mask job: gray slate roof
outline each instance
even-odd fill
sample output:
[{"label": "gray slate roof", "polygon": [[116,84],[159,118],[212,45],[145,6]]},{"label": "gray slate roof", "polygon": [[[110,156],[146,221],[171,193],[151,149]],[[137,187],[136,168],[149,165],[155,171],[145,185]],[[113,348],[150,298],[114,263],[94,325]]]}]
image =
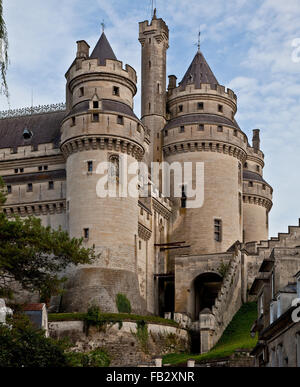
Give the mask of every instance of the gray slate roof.
[{"label": "gray slate roof", "polygon": [[108,41],[104,32],[103,32],[92,53],[90,56],[90,59],[98,59],[99,64],[101,65],[105,65],[106,63],[106,59],[117,60],[117,59]]},{"label": "gray slate roof", "polygon": [[244,170],[243,173],[243,179],[246,180],[257,181],[262,182],[268,184],[262,177],[262,176],[257,173],[248,170]]},{"label": "gray slate roof", "polygon": [[205,83],[213,85],[217,85],[219,84],[216,78],[201,52],[197,52],[191,64],[179,85],[184,88],[189,84],[194,84],[196,88],[200,88],[201,83]]},{"label": "gray slate roof", "polygon": [[[11,148],[15,149],[20,146],[32,145],[36,146],[40,144],[53,143],[57,147],[59,146],[60,136],[60,128],[61,122],[67,112],[61,111],[59,112],[45,113],[28,116],[9,118],[0,120],[0,148]],[[24,140],[23,135],[24,129],[27,129],[33,133],[31,140]]]}]

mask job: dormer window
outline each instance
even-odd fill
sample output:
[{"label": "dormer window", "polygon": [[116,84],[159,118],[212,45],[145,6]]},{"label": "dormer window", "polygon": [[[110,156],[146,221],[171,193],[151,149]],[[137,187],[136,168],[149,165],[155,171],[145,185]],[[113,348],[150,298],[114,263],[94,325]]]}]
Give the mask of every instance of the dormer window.
[{"label": "dormer window", "polygon": [[99,101],[93,101],[93,107],[94,109],[98,109],[99,107]]},{"label": "dormer window", "polygon": [[32,138],[33,134],[33,133],[26,128],[25,128],[23,132],[23,136],[24,140],[30,140]]},{"label": "dormer window", "polygon": [[120,95],[120,91],[119,87],[114,86],[113,89],[113,95],[115,96],[119,96]]}]

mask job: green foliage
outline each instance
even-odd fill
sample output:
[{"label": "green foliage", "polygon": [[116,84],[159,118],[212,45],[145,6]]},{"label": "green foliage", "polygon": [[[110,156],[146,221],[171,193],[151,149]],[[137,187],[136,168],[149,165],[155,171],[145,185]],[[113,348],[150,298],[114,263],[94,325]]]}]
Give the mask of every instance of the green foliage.
[{"label": "green foliage", "polygon": [[8,99],[9,96],[7,83],[6,76],[7,71],[9,62],[8,57],[8,39],[6,25],[3,16],[3,0],[0,0],[0,38],[2,41],[2,52],[0,64],[0,76],[1,80],[0,85],[0,93],[5,95]]},{"label": "green foliage", "polygon": [[6,186],[2,178],[0,176],[0,209],[1,211],[1,206],[6,202],[7,194]]},{"label": "green foliage", "polygon": [[251,350],[257,343],[257,338],[251,338],[250,333],[251,326],[257,317],[257,303],[245,303],[234,317],[224,332],[221,338],[214,348],[208,353],[201,355],[179,354],[172,354],[164,356],[163,360],[164,364],[177,364],[184,363],[189,359],[194,359],[198,362],[232,356],[235,350],[240,349]]},{"label": "green foliage", "polygon": [[[178,323],[172,320],[164,319],[160,317],[154,316],[143,316],[131,314],[121,314],[105,313],[101,313],[101,321],[109,323],[118,323],[126,321],[136,322],[139,321],[143,321],[147,323],[150,323],[170,326],[179,327]],[[64,321],[85,321],[88,315],[84,313],[56,313],[54,314],[49,314],[48,318],[49,322]]]},{"label": "green foliage", "polygon": [[219,274],[221,275],[223,279],[225,279],[229,271],[230,267],[230,263],[228,263],[226,264],[222,261],[218,269]]},{"label": "green foliage", "polygon": [[119,293],[118,293],[116,297],[116,305],[119,313],[125,313],[130,314],[131,312],[131,306],[130,302],[126,296],[126,295]]},{"label": "green foliage", "polygon": [[45,299],[53,295],[58,293],[61,288],[65,278],[59,278],[58,273],[71,264],[77,265],[91,263],[96,257],[93,249],[87,249],[82,247],[82,239],[70,239],[67,233],[61,230],[54,230],[49,227],[43,227],[40,219],[32,217],[24,219],[17,217],[13,220],[9,220],[0,212],[0,295],[6,295],[12,292],[12,283],[16,281],[25,289],[33,292],[38,291]]},{"label": "green foliage", "polygon": [[144,353],[148,353],[149,352],[148,345],[148,341],[149,337],[148,328],[146,322],[143,320],[136,322],[137,328],[137,329],[136,333],[132,333],[138,340],[142,350]]},{"label": "green foliage", "polygon": [[88,353],[80,353],[70,352],[66,353],[67,362],[69,367],[109,367],[111,361],[110,358],[105,350],[101,349],[96,349]]},{"label": "green foliage", "polygon": [[68,364],[64,352],[66,348],[66,343],[61,341],[56,341],[50,338],[46,338],[43,331],[35,329],[31,324],[27,316],[17,314],[6,322],[11,326],[0,325],[0,367],[66,367]]}]

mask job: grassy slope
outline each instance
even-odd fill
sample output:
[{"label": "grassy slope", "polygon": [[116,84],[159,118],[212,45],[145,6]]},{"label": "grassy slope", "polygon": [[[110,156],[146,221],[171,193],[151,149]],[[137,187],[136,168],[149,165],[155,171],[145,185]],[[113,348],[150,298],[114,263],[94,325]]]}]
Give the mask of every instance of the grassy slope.
[{"label": "grassy slope", "polygon": [[[138,321],[144,321],[147,323],[151,323],[158,324],[167,325],[175,327],[180,327],[174,320],[169,320],[154,316],[142,316],[131,314],[122,314],[104,313],[100,315],[103,322],[110,322],[131,321],[135,322]],[[85,320],[86,314],[82,313],[59,313],[55,314],[49,314],[49,322],[62,321],[81,321]]]},{"label": "grassy slope", "polygon": [[237,349],[251,349],[257,344],[257,338],[251,338],[250,333],[251,326],[257,317],[257,307],[256,303],[245,303],[234,317],[229,325],[224,332],[221,338],[214,348],[208,353],[201,355],[179,354],[172,354],[164,356],[163,360],[164,364],[177,364],[184,363],[189,359],[194,359],[198,362],[204,360],[216,359],[230,356]]}]

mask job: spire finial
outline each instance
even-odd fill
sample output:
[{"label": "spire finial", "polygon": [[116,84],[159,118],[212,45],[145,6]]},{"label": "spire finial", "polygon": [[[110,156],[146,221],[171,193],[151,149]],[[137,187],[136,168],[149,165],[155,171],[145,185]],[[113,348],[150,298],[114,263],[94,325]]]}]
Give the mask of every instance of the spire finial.
[{"label": "spire finial", "polygon": [[201,41],[201,31],[199,28],[198,39],[198,53],[200,53]]},{"label": "spire finial", "polygon": [[157,10],[158,9],[154,8],[153,17],[153,19],[157,19]]},{"label": "spire finial", "polygon": [[105,30],[105,26],[104,19],[101,24],[102,28],[102,32],[103,34]]}]

